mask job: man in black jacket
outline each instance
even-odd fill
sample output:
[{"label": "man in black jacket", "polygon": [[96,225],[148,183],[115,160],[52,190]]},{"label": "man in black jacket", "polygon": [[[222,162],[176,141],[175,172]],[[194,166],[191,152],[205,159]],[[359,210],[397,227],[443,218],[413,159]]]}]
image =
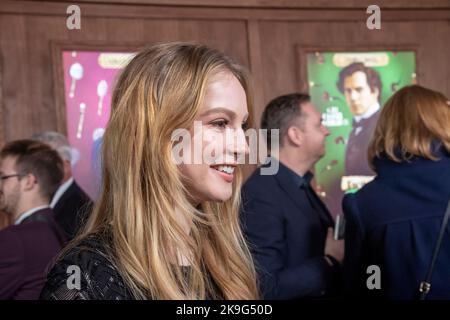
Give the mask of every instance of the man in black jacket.
[{"label": "man in black jacket", "polygon": [[68,239],[73,239],[83,226],[90,213],[93,205],[92,201],[86,193],[81,189],[72,176],[72,166],[75,162],[73,150],[70,145],[66,137],[60,133],[48,131],[33,136],[32,138],[43,142],[49,145],[59,153],[64,163],[64,177],[61,184],[52,199],[50,206],[53,210],[57,222],[65,232]]},{"label": "man in black jacket", "polygon": [[280,145],[275,148],[270,133],[268,144],[271,154],[270,167],[277,167],[278,171],[271,175],[264,174],[265,166],[257,169],[247,181],[242,189],[242,201],[243,207],[242,216],[243,228],[255,259],[263,297],[267,299],[327,298],[336,296],[340,283],[340,264],[343,258],[344,240],[334,240],[332,232],[333,219],[326,207],[313,190],[311,183],[313,165],[325,154],[324,142],[330,131],[322,124],[321,115],[310,101],[310,96],[303,94],[292,94],[276,98],[269,103],[262,116],[261,129],[279,129]]}]

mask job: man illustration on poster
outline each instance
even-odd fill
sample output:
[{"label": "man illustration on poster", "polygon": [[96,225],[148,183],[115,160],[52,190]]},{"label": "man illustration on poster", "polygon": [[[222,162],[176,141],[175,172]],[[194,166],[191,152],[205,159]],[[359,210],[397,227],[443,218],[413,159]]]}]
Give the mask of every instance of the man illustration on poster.
[{"label": "man illustration on poster", "polygon": [[380,112],[381,81],[378,72],[373,69],[366,67],[363,63],[357,62],[349,65],[342,69],[339,75],[339,79],[337,84],[338,88],[344,95],[349,108],[353,116],[353,127],[348,139],[345,156],[345,176],[372,176],[375,174],[368,164],[367,153],[367,148],[374,131]]}]

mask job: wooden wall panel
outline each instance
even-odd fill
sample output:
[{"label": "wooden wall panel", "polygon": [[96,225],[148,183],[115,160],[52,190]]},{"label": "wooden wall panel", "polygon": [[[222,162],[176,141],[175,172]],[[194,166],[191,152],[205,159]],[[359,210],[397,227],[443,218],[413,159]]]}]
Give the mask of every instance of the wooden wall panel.
[{"label": "wooden wall panel", "polygon": [[[267,8],[335,8],[364,8],[374,3],[374,0],[348,0],[344,1],[328,0],[229,0],[225,1],[209,0],[95,0],[95,2],[106,3],[136,3],[134,4],[185,6],[210,7],[236,7]],[[450,3],[448,0],[380,0],[376,1],[379,6],[389,8],[450,8]],[[85,3],[93,2],[93,0],[77,0]]]},{"label": "wooden wall panel", "polygon": [[[65,124],[65,115],[57,116],[57,109],[64,110],[62,99],[55,99],[55,94],[63,92],[62,83],[55,83],[53,73],[56,67],[54,59],[61,59],[60,55],[52,55],[52,44],[61,42],[67,45],[72,44],[75,48],[79,45],[89,45],[94,49],[97,42],[100,48],[113,44],[126,48],[129,42],[131,48],[138,44],[140,48],[145,45],[165,41],[194,41],[208,44],[231,55],[243,64],[248,65],[248,54],[245,21],[209,20],[147,19],[87,18],[82,18],[82,30],[69,31],[65,27],[65,16],[26,15],[0,15],[0,21],[3,27],[7,26],[12,32],[1,32],[0,43],[4,66],[3,104],[4,108],[3,127],[4,136],[3,141],[27,137],[38,131],[47,130],[58,130],[64,132]],[[230,38],[230,34],[236,35]]]},{"label": "wooden wall panel", "polygon": [[[56,40],[68,40],[67,36],[62,32],[58,19],[42,16],[6,15],[0,17],[1,30],[8,30],[0,33],[0,42],[3,65],[4,78],[3,87],[3,109],[4,141],[19,138],[27,137],[34,132],[43,128],[56,129],[56,107],[54,103],[51,54],[49,38]],[[61,23],[65,23],[65,19],[60,18]]]},{"label": "wooden wall panel", "polygon": [[26,137],[37,131],[57,129],[64,132],[65,122],[63,100],[57,97],[62,84],[55,81],[55,71],[58,65],[55,61],[54,49],[56,45],[88,45],[132,47],[164,41],[195,41],[205,43],[226,52],[250,68],[254,78],[256,119],[259,120],[263,108],[270,99],[277,95],[302,89],[298,50],[307,47],[347,47],[376,46],[387,49],[391,46],[412,45],[417,47],[418,77],[420,83],[444,92],[450,97],[450,63],[448,58],[450,50],[450,4],[447,0],[419,1],[379,1],[382,8],[382,30],[369,31],[365,25],[366,12],[361,1],[352,0],[340,2],[321,0],[319,8],[316,1],[285,0],[281,1],[251,0],[229,2],[219,5],[217,1],[199,0],[165,2],[158,0],[136,0],[131,3],[123,0],[79,1],[82,12],[81,30],[67,30],[65,8],[73,2],[45,1],[0,1],[0,58],[2,77],[0,103],[2,114],[0,121],[0,143],[14,139]]}]

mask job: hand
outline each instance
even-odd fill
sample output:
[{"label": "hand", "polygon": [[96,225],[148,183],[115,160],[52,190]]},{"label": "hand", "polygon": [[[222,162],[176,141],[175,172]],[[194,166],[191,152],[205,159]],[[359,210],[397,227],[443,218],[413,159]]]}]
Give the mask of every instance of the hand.
[{"label": "hand", "polygon": [[344,257],[344,240],[335,240],[333,236],[333,230],[332,228],[328,228],[327,235],[327,237],[325,245],[325,255],[329,255],[333,257],[342,264]]}]

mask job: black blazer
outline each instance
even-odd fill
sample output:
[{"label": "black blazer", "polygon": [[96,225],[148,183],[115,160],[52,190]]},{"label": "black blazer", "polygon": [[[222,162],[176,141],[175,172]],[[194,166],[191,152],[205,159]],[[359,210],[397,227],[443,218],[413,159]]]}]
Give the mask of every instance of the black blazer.
[{"label": "black blazer", "polygon": [[78,185],[74,180],[70,186],[54,206],[53,211],[55,215],[55,219],[64,231],[69,240],[73,239],[78,232],[82,227],[89,216],[93,205],[92,201],[89,197]]},{"label": "black blazer", "polygon": [[274,175],[261,175],[261,168],[257,169],[243,186],[242,195],[242,222],[244,232],[249,242],[255,261],[261,285],[262,295],[267,299],[289,299],[303,297],[319,297],[331,292],[339,273],[338,267],[331,267],[324,258],[324,250],[327,228],[334,224],[331,216],[323,203],[318,200],[325,214],[320,215],[310,204],[306,195],[296,184],[292,176],[292,171],[280,163],[278,172]]}]

